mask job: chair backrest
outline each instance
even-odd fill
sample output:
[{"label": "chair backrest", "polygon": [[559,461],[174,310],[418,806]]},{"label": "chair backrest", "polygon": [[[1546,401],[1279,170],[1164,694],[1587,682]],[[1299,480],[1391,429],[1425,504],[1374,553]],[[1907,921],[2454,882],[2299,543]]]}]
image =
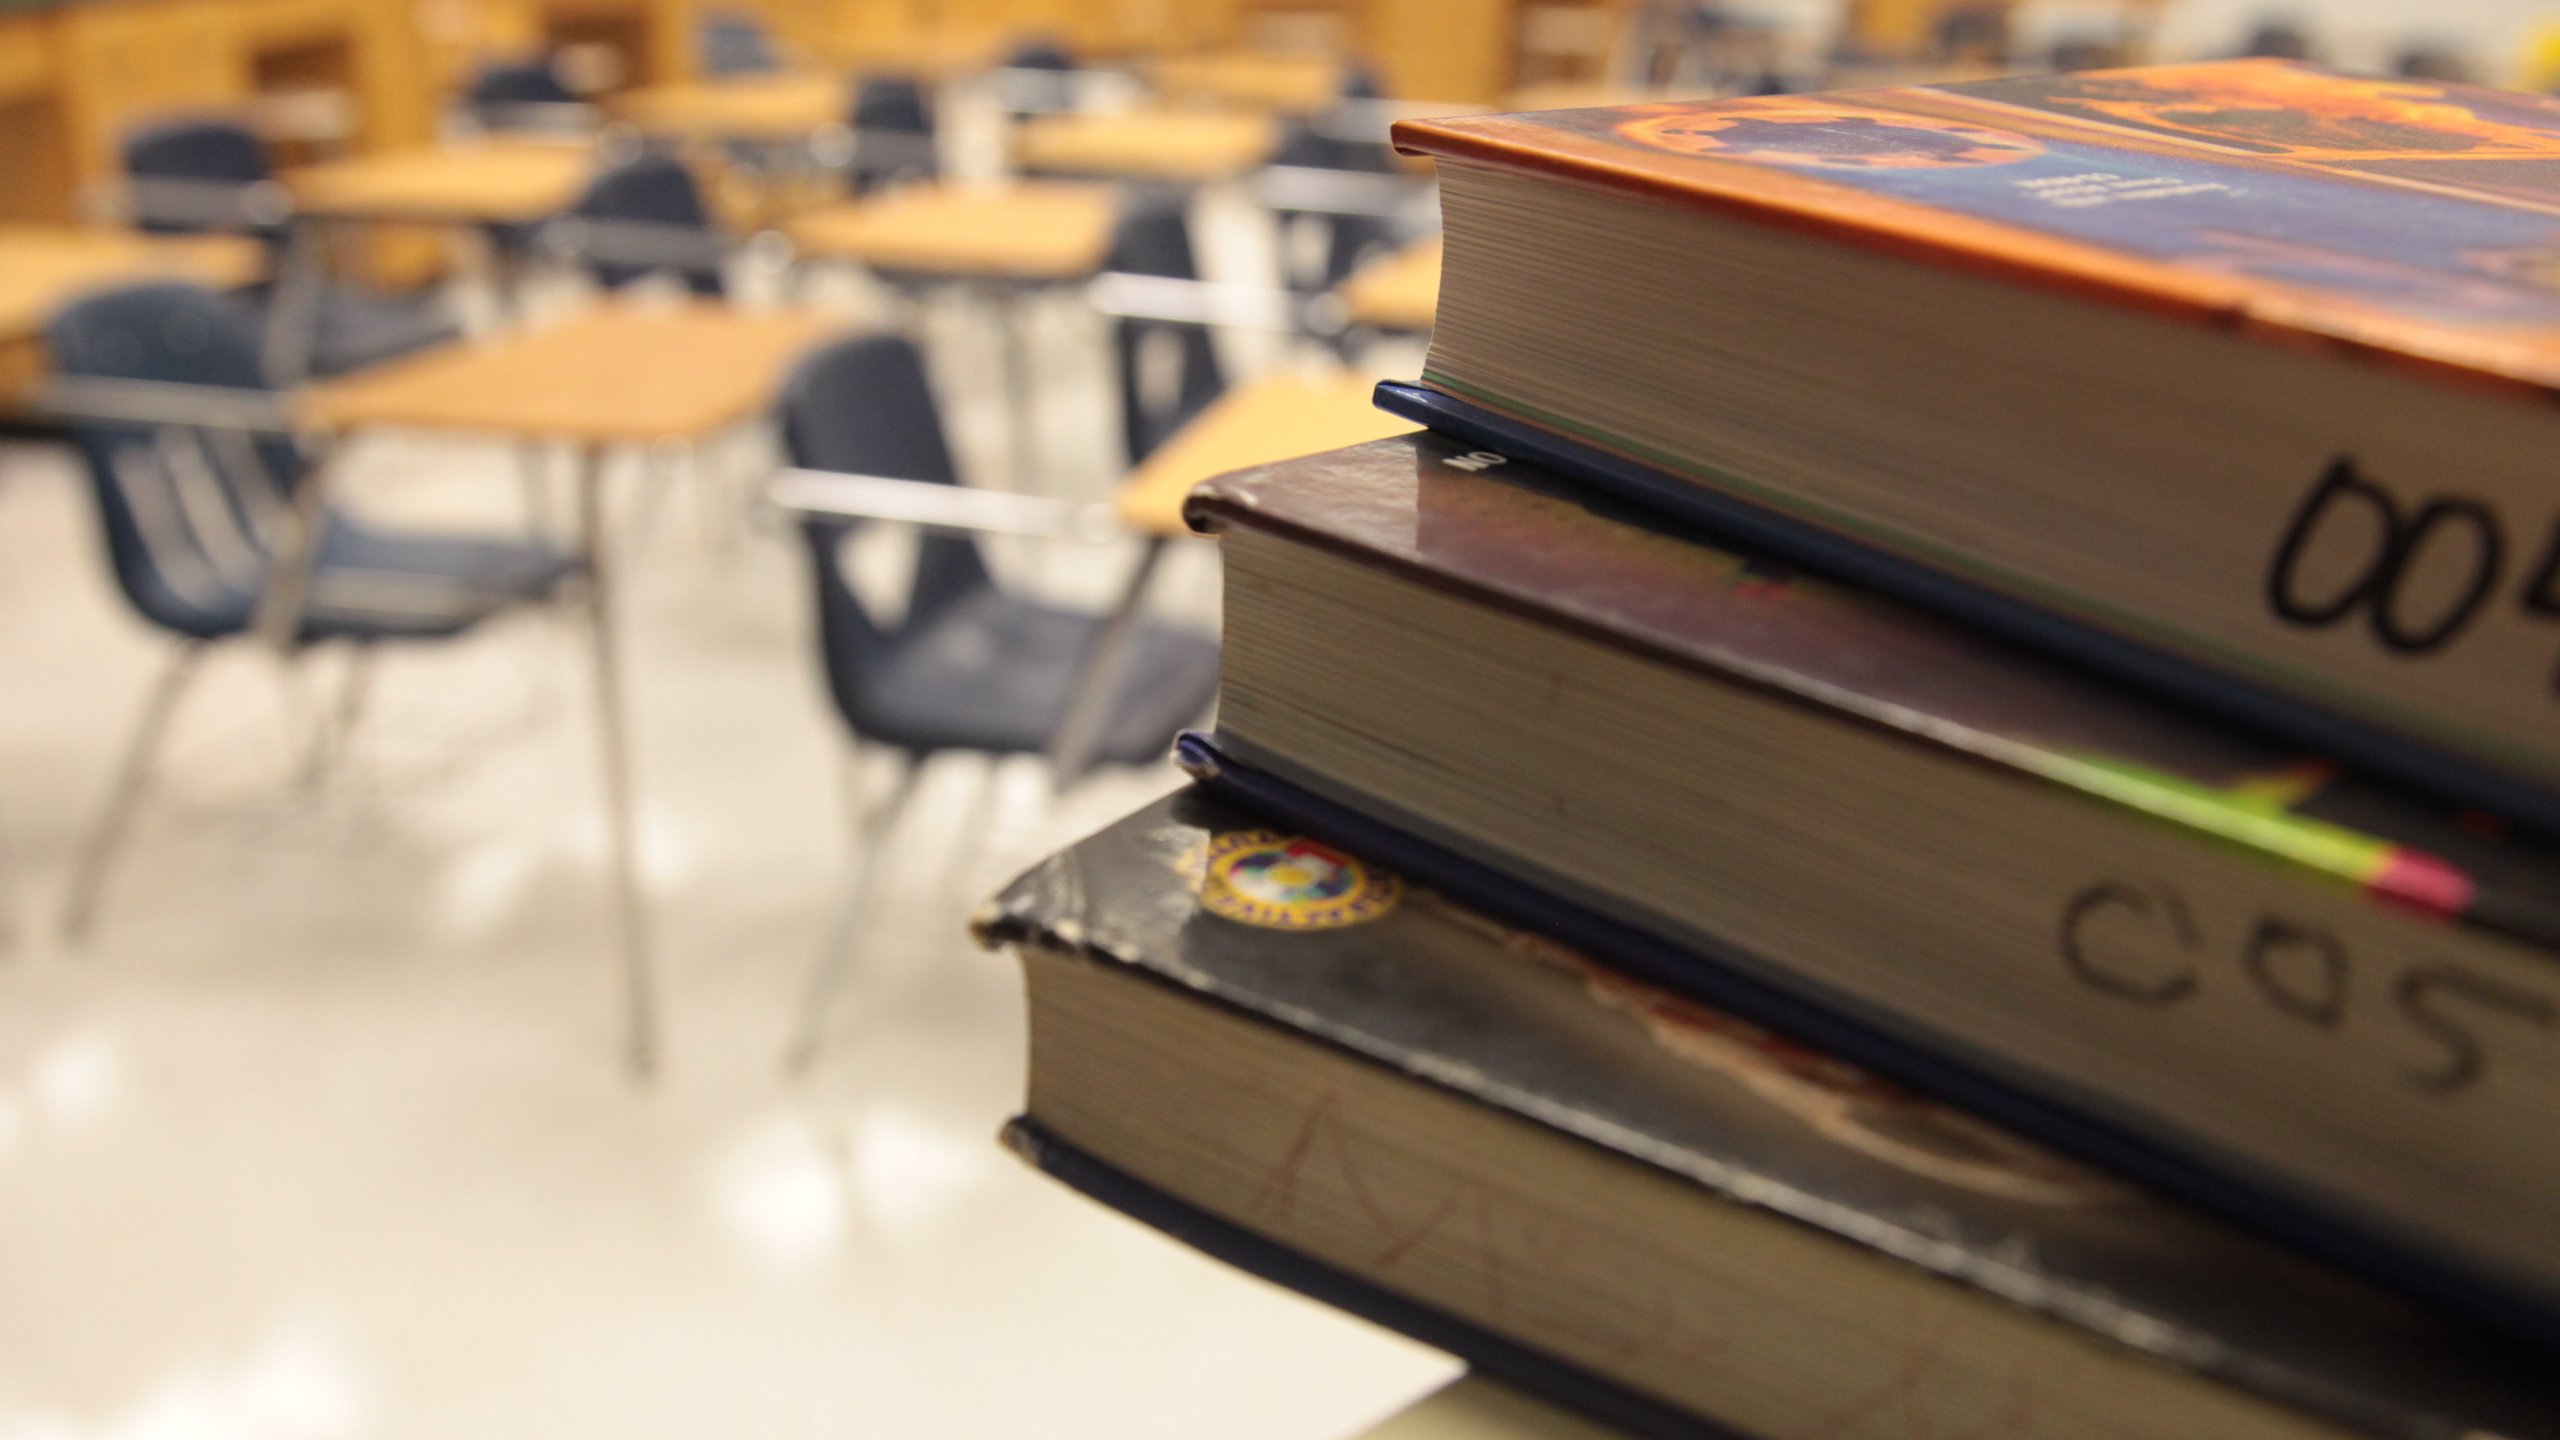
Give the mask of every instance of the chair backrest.
[{"label": "chair backrest", "polygon": [[[236,185],[244,188],[271,180],[275,172],[262,140],[251,130],[232,120],[188,119],[138,127],[124,137],[121,159],[126,176],[137,181],[182,181],[207,186]],[[208,222],[155,213],[146,197],[138,207],[137,227],[157,233],[191,233],[214,227]],[[278,227],[259,227],[261,233],[280,234]]]},{"label": "chair backrest", "polygon": [[2476,80],[2473,63],[2461,52],[2446,45],[2420,41],[2393,55],[2390,72],[2397,76],[2440,83],[2469,84]]},{"label": "chair backrest", "polygon": [[1275,165],[1348,171],[1366,174],[1392,174],[1396,168],[1391,147],[1382,141],[1371,141],[1328,134],[1306,121],[1291,122],[1268,162]]},{"label": "chair backrest", "polygon": [[1992,3],[1978,3],[1968,0],[1942,12],[1933,28],[1932,38],[1936,59],[1984,59],[1996,61],[2008,54],[2011,40],[2009,18],[2005,7]]},{"label": "chair backrest", "polygon": [[460,109],[478,129],[488,132],[582,133],[592,128],[594,117],[580,97],[561,78],[550,56],[491,61],[477,70],[459,98]]},{"label": "chair backrest", "polygon": [[2243,56],[2309,61],[2314,58],[2315,47],[2307,30],[2289,19],[2269,18],[2259,22],[2252,27],[2239,53]]},{"label": "chair backrest", "polygon": [[[1115,349],[1124,420],[1123,431],[1129,462],[1136,465],[1222,393],[1226,387],[1210,330],[1197,325],[1124,316],[1115,325]],[[1106,268],[1115,272],[1195,280],[1200,278],[1188,230],[1186,209],[1178,199],[1158,199],[1135,202],[1121,216]]]},{"label": "chair backrest", "polygon": [[[803,358],[784,385],[781,408],[785,452],[796,467],[950,484],[958,480],[920,353],[911,341],[894,335],[865,335],[829,344]],[[861,731],[865,683],[872,668],[893,653],[899,635],[994,582],[974,539],[929,533],[921,538],[905,613],[894,629],[876,622],[853,592],[841,565],[842,540],[862,522],[814,515],[803,519],[803,533],[810,546],[830,685],[848,722]]]},{"label": "chair backrest", "polygon": [[[1283,286],[1305,293],[1324,292],[1347,277],[1370,252],[1394,244],[1394,226],[1383,216],[1310,212],[1280,209]],[[1393,173],[1394,165],[1387,146],[1329,135],[1304,121],[1291,123],[1271,158],[1274,165],[1375,174]],[[1309,229],[1322,230],[1321,259],[1312,267],[1303,262],[1297,236]]]},{"label": "chair backrest", "polygon": [[931,109],[923,84],[911,77],[883,75],[865,79],[857,88],[848,121],[855,129],[929,135],[935,132]]},{"label": "chair backrest", "polygon": [[[263,523],[275,510],[278,490],[289,491],[299,480],[299,459],[288,441],[184,427],[81,421],[71,429],[97,497],[111,567],[126,598],[147,621],[183,634],[212,639],[246,628],[270,556]],[[127,287],[82,298],[55,314],[46,336],[52,366],[62,376],[267,390],[259,359],[260,326],[247,308],[199,286],[170,282]]]},{"label": "chair backrest", "polygon": [[[1321,294],[1344,282],[1366,259],[1395,247],[1398,232],[1386,217],[1354,214],[1297,214],[1286,216],[1281,237],[1284,287],[1302,294]],[[1295,239],[1307,229],[1321,229],[1322,240],[1312,265],[1306,263],[1306,250]]]},{"label": "chair backrest", "polygon": [[[674,156],[656,152],[646,152],[599,172],[569,213],[582,219],[664,227],[711,236],[717,233],[705,199],[690,170]],[[607,245],[585,263],[598,282],[614,289],[653,273],[674,273],[695,295],[716,296],[725,292],[717,266],[640,264],[611,259],[612,246]]]},{"label": "chair backrest", "polygon": [[936,134],[933,112],[923,86],[910,76],[877,76],[864,80],[857,89],[847,119],[855,140],[848,177],[855,194],[865,193],[891,182],[931,178],[940,172],[934,145]]},{"label": "chair backrest", "polygon": [[1075,58],[1061,43],[1050,37],[1033,37],[1018,44],[1005,58],[1005,68],[1062,72],[1072,72],[1078,68]]},{"label": "chair backrest", "polygon": [[702,72],[714,76],[724,76],[767,73],[781,69],[779,57],[768,28],[758,16],[740,12],[721,12],[704,15],[697,31]]},{"label": "chair backrest", "polygon": [[487,107],[577,104],[579,99],[559,76],[549,56],[535,58],[492,61],[477,71],[464,91],[463,102],[467,107]]},{"label": "chair backrest", "polygon": [[1008,72],[1005,99],[1006,112],[1017,116],[1030,113],[1063,111],[1075,108],[1077,93],[1075,74],[1080,67],[1072,53],[1054,39],[1035,37],[1016,45],[1006,56],[1001,67]]},{"label": "chair backrest", "polygon": [[125,172],[135,177],[198,180],[216,182],[256,183],[272,178],[274,172],[262,141],[244,125],[227,120],[191,119],[141,127],[128,134],[122,147]]}]

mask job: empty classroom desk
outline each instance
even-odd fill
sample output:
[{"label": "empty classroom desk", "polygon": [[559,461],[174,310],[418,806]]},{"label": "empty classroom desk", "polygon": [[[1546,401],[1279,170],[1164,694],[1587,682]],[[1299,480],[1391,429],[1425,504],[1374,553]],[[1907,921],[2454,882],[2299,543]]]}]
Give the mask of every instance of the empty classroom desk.
[{"label": "empty classroom desk", "polygon": [[819,73],[785,73],[690,80],[643,87],[617,95],[606,103],[611,114],[647,134],[693,140],[804,144],[819,130],[846,121],[852,93],[843,77]]},{"label": "empty classroom desk", "polygon": [[784,228],[805,261],[858,263],[892,283],[907,285],[951,284],[987,290],[1007,320],[1003,355],[1012,444],[1011,484],[1018,489],[1032,489],[1034,406],[1016,300],[1020,291],[1083,281],[1099,272],[1109,252],[1118,206],[1107,186],[1029,182],[987,187],[938,183],[898,188],[875,197],[832,205],[795,217]]},{"label": "empty classroom desk", "polygon": [[1088,278],[1098,271],[1107,254],[1117,210],[1111,190],[1097,185],[1025,183],[987,187],[945,183],[903,187],[870,199],[839,203],[795,217],[784,229],[802,255],[811,260],[853,262],[894,277],[1031,284],[1061,283]]},{"label": "empty classroom desk", "polygon": [[1038,116],[1019,124],[1014,137],[1015,164],[1025,172],[1110,178],[1179,186],[1209,185],[1238,178],[1262,166],[1277,147],[1280,128],[1270,115],[1206,110],[1071,113]]},{"label": "empty classroom desk", "polygon": [[[308,230],[317,251],[326,251],[329,227],[337,224],[404,223],[471,228],[528,227],[552,218],[579,199],[595,170],[594,147],[582,140],[503,138],[386,151],[296,168],[283,175],[298,220],[322,222]],[[496,253],[482,257],[493,270],[485,276],[509,311],[517,310],[513,276]],[[325,254],[314,254],[296,262],[315,271],[325,267]]]},{"label": "empty classroom desk", "polygon": [[[297,417],[312,429],[340,434],[367,428],[433,429],[573,444],[578,450],[578,544],[586,571],[599,742],[626,990],[628,1060],[637,1077],[654,1072],[659,1049],[659,1021],[637,855],[617,637],[602,514],[603,457],[612,446],[699,441],[767,410],[792,362],[843,320],[804,312],[749,312],[709,301],[668,304],[608,303],[556,324],[511,333],[489,343],[456,345],[313,388],[302,396]],[[313,514],[323,485],[314,476],[296,497],[297,508]],[[278,587],[293,588],[307,560],[278,564]],[[287,615],[300,601],[291,595],[274,608]]]},{"label": "empty classroom desk", "polygon": [[1163,59],[1149,73],[1158,90],[1170,98],[1257,108],[1281,114],[1302,115],[1324,110],[1339,99],[1346,73],[1342,61],[1331,55],[1239,51]]},{"label": "empty classroom desk", "polygon": [[548,219],[575,201],[595,169],[592,147],[582,142],[523,139],[491,140],[380,152],[288,170],[283,178],[297,214],[327,219],[453,225],[522,225]]}]

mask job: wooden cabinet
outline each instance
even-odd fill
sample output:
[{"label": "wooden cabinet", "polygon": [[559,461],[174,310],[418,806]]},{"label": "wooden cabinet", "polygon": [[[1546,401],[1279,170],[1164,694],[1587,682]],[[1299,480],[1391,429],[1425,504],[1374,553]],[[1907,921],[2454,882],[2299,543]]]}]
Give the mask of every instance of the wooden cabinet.
[{"label": "wooden cabinet", "polygon": [[286,91],[339,92],[355,125],[346,145],[359,150],[418,143],[433,134],[434,86],[420,61],[421,45],[411,6],[366,0],[90,0],[0,18],[0,140],[11,162],[0,170],[0,214],[15,219],[67,221],[95,212],[116,175],[119,140],[133,125],[191,110],[244,110],[261,96]]}]

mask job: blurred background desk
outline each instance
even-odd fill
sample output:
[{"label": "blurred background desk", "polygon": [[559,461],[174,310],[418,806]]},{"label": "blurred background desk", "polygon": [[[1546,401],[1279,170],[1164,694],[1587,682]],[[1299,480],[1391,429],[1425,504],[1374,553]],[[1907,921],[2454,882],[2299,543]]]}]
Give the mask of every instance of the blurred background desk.
[{"label": "blurred background desk", "polygon": [[856,263],[887,275],[932,280],[980,280],[1055,283],[1087,278],[1100,269],[1109,246],[1118,204],[1109,188],[1063,182],[988,186],[937,184],[902,187],[874,198],[846,202],[793,217],[784,229],[805,261]]},{"label": "blurred background desk", "polygon": [[1346,70],[1341,58],[1331,53],[1298,54],[1250,51],[1171,57],[1156,63],[1149,72],[1151,80],[1169,99],[1255,108],[1281,114],[1305,115],[1324,109],[1340,94]]},{"label": "blurred background desk", "polygon": [[1196,484],[1216,476],[1277,460],[1411,432],[1420,427],[1374,408],[1369,379],[1349,374],[1279,374],[1243,385],[1220,398],[1134,470],[1116,498],[1120,517],[1135,531],[1161,538],[1189,534],[1182,517],[1182,502]]},{"label": "blurred background desk", "polygon": [[1083,113],[1036,116],[1022,123],[1015,136],[1015,162],[1025,171],[1062,175],[1102,177],[1176,185],[1204,185],[1239,178],[1265,162],[1280,141],[1279,125],[1268,116],[1250,113],[1177,110],[1115,113]]},{"label": "blurred background desk", "polygon": [[1011,437],[1010,484],[1021,490],[1037,484],[1036,402],[1018,301],[1022,290],[1054,287],[1088,278],[1101,269],[1111,244],[1118,203],[1107,187],[1064,183],[1026,183],[995,186],[932,184],[903,187],[869,199],[849,201],[795,217],[784,228],[805,263],[855,263],[895,287],[954,285],[986,291],[1004,327],[1002,370]]},{"label": "blurred background desk", "polygon": [[648,135],[701,140],[804,142],[816,131],[846,120],[852,92],[844,77],[831,72],[788,72],[693,79],[637,88],[611,98],[608,109],[616,117]]},{"label": "blurred background desk", "polygon": [[297,168],[283,177],[298,214],[332,219],[450,225],[531,224],[555,215],[575,200],[596,166],[591,148],[583,143],[524,139],[491,139],[404,148]]},{"label": "blurred background desk", "polygon": [[[806,312],[754,313],[700,302],[657,306],[612,305],[487,343],[454,346],[307,391],[298,412],[305,423],[328,433],[377,428],[449,430],[573,444],[579,449],[577,545],[584,568],[604,799],[614,874],[618,947],[624,970],[627,1060],[635,1076],[649,1077],[659,1064],[661,1024],[637,845],[616,613],[604,517],[604,458],[612,447],[662,443],[691,444],[742,422],[768,408],[789,363],[841,323]],[[323,502],[316,478],[296,501],[308,514]],[[295,583],[284,566],[277,583]]]}]

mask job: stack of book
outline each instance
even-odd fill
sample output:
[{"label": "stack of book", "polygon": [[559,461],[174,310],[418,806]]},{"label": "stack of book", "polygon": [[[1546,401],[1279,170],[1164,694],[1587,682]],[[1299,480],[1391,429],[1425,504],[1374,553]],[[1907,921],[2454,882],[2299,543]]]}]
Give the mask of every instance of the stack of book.
[{"label": "stack of book", "polygon": [[2560,1437],[2560,844],[2558,491],[2535,474],[2560,442],[2560,103],[2251,61],[1861,93],[1418,122],[1397,139],[1438,162],[1448,238],[1439,319],[1423,381],[1380,396],[1430,431],[1215,480],[1190,505],[1224,548],[1227,631],[1218,724],[1182,748],[1198,783],[1038,867],[987,906],[979,933],[1021,955],[1033,1010],[1030,1100],[1009,1141],[1047,1172],[1210,1253],[1452,1350],[1479,1369],[1627,1431],[1658,1437]]}]

